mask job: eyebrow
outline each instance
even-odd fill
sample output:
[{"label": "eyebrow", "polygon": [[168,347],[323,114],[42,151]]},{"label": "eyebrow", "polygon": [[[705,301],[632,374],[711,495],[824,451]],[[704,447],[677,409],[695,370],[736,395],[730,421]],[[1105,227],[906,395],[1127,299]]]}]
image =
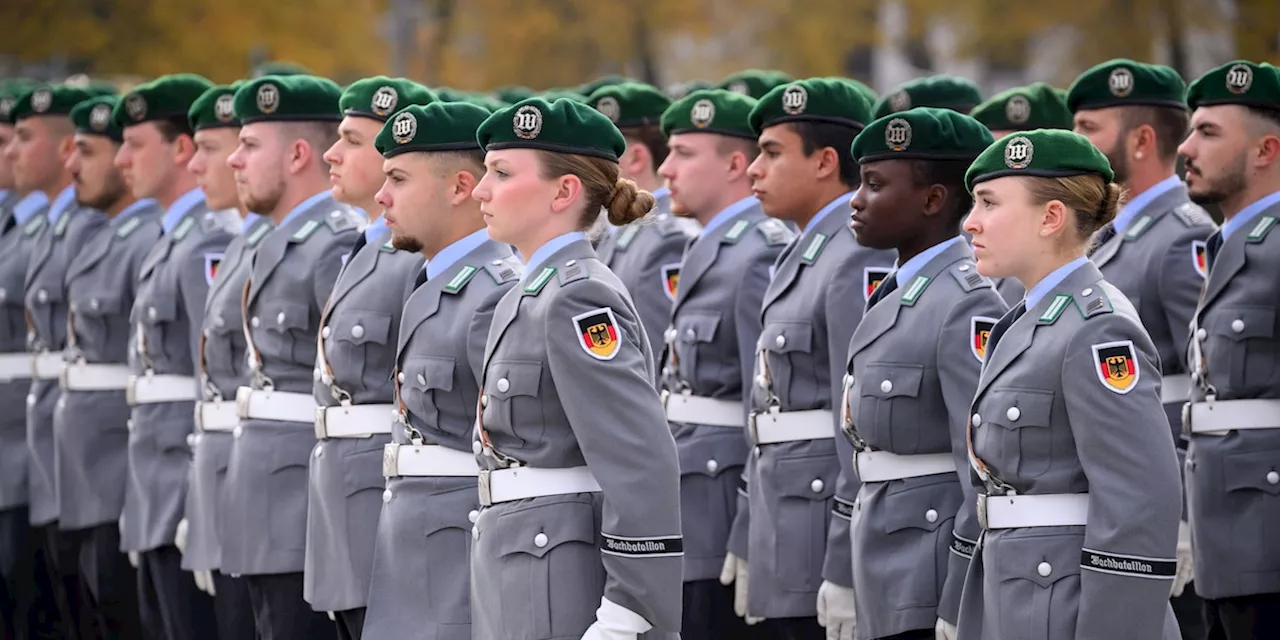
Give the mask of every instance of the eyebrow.
[{"label": "eyebrow", "polygon": [[761,149],[765,149],[773,147],[781,147],[782,145],[779,141],[773,140],[766,140],[757,144]]}]

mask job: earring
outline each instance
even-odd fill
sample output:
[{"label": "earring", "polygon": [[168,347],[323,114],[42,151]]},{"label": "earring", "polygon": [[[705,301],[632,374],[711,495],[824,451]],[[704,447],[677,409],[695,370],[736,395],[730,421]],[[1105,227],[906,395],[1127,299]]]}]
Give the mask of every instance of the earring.
[{"label": "earring", "polygon": [[1135,158],[1139,160],[1143,158],[1143,152],[1139,151],[1138,151],[1136,152],[1135,153]]}]

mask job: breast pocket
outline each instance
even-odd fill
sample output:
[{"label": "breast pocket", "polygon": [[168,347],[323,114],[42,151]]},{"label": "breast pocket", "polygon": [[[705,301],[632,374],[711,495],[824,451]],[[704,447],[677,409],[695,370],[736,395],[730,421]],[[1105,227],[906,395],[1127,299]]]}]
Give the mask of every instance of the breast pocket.
[{"label": "breast pocket", "polygon": [[[306,334],[311,327],[310,309],[306,304],[285,300],[275,299],[262,302],[260,315],[256,317],[259,324],[266,331],[254,332],[255,339],[262,339],[263,343],[256,346],[265,354],[278,357],[284,356],[296,363],[307,363],[309,367],[315,362],[316,352],[315,338]],[[253,317],[249,323],[253,326]]]},{"label": "breast pocket", "polygon": [[1206,356],[1211,368],[1211,381],[1222,372],[1226,373],[1226,383],[1236,392],[1259,389],[1268,385],[1273,378],[1275,365],[1275,346],[1272,342],[1276,312],[1273,306],[1248,306],[1226,307],[1216,312],[1207,323],[1206,329],[1211,337],[1206,345]]},{"label": "breast pocket", "polygon": [[856,382],[860,393],[856,412],[855,427],[860,435],[874,448],[905,454],[914,453],[918,448],[921,410],[919,396],[925,369],[919,364],[871,363],[864,368]]},{"label": "breast pocket", "polygon": [[401,384],[401,393],[406,407],[426,425],[433,428],[439,428],[439,411],[436,404],[451,399],[446,395],[453,390],[455,362],[454,358],[442,357],[411,357],[406,359],[402,372],[405,378]]},{"label": "breast pocket", "polygon": [[[538,396],[543,363],[535,362],[507,362],[491,362],[485,381],[485,414],[486,424],[506,426],[511,434],[522,441],[520,447],[529,442],[538,442],[542,437],[545,427],[542,408]],[[490,418],[496,422],[490,423]]]},{"label": "breast pocket", "polygon": [[817,374],[812,356],[812,324],[808,322],[770,322],[763,328],[757,348],[766,352],[772,389],[785,407],[811,407],[830,394],[829,389],[823,389],[820,396],[817,381]]},{"label": "breast pocket", "polygon": [[682,315],[677,318],[675,328],[677,332],[675,347],[679,360],[679,375],[682,380],[693,383],[705,379],[716,379],[718,364],[713,344],[716,338],[720,321],[720,313],[691,313]]},{"label": "breast pocket", "polygon": [[227,379],[237,377],[237,369],[246,362],[245,346],[243,336],[243,331],[238,318],[213,309],[205,330],[204,359],[206,372],[212,377]]},{"label": "breast pocket", "polygon": [[988,602],[994,602],[999,614],[993,622],[998,637],[1021,640],[1045,640],[1074,637],[1080,601],[1080,565],[1082,536],[1077,534],[1052,534],[1021,538],[1005,537],[985,555],[989,579],[995,582],[995,593],[987,595]]},{"label": "breast pocket", "polygon": [[329,326],[331,333],[327,342],[330,350],[328,354],[331,365],[344,371],[350,371],[352,375],[358,378],[366,389],[376,389],[385,384],[393,365],[394,353],[386,347],[392,321],[390,314],[370,311],[352,310],[333,317]]},{"label": "breast pocket", "polygon": [[1051,415],[1055,394],[1051,391],[1015,389],[999,389],[988,392],[980,414],[983,424],[989,427],[987,434],[995,446],[995,454],[991,461],[999,470],[1012,469],[1018,478],[1034,478],[1044,474],[1053,464],[1053,442],[1051,426]]},{"label": "breast pocket", "polygon": [[167,292],[156,292],[162,294],[142,300],[133,309],[137,316],[136,321],[142,328],[142,333],[146,341],[146,353],[153,357],[158,356],[172,362],[179,354],[178,347],[185,349],[188,343],[185,336],[178,338],[174,344],[167,344],[166,337],[173,342],[174,324],[178,317],[176,300]]},{"label": "breast pocket", "polygon": [[117,293],[111,293],[103,291],[103,295],[93,296],[87,299],[75,303],[74,310],[76,316],[75,323],[76,330],[80,337],[86,344],[101,345],[105,344],[108,338],[110,317],[125,315],[125,306],[123,298]]}]

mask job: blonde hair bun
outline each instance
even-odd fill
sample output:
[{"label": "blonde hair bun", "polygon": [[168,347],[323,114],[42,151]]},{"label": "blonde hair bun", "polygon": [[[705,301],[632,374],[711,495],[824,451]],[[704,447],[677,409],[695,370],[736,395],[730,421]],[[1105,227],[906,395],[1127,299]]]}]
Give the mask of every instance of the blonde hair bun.
[{"label": "blonde hair bun", "polygon": [[606,205],[609,222],[616,226],[621,226],[643,218],[651,211],[657,201],[649,192],[639,189],[634,182],[628,179],[619,178],[612,191]]}]

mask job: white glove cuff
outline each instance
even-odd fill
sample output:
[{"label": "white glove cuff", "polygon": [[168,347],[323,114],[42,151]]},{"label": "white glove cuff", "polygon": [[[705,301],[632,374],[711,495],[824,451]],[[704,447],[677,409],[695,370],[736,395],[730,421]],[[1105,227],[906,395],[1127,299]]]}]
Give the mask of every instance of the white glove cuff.
[{"label": "white glove cuff", "polygon": [[652,629],[652,625],[638,614],[607,599],[602,597],[601,604],[596,613],[597,624],[610,630],[633,634],[640,634],[645,633]]}]

